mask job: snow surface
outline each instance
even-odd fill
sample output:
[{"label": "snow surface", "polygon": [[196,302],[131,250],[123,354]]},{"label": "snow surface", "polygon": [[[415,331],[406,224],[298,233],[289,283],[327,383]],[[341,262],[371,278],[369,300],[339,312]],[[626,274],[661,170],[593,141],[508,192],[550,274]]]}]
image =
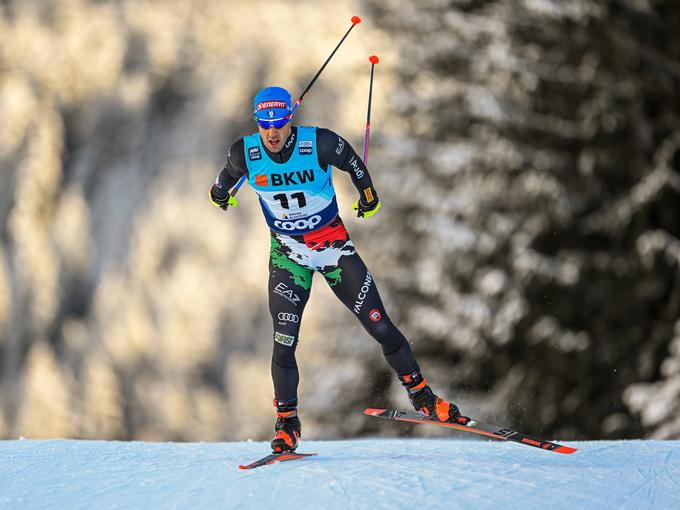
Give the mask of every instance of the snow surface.
[{"label": "snow surface", "polygon": [[580,450],[569,456],[512,443],[458,439],[374,439],[302,442],[300,452],[317,452],[319,456],[243,471],[236,467],[269,453],[267,442],[218,443],[155,443],[59,440],[43,441],[32,440],[0,441],[0,509],[193,509],[212,508],[373,509],[379,508],[496,509],[680,509],[680,441],[628,441],[564,442]]}]

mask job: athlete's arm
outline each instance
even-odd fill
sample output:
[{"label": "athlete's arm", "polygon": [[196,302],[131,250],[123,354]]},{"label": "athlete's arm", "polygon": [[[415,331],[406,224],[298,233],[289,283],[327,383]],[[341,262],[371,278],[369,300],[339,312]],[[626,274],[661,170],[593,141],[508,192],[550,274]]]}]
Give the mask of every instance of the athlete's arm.
[{"label": "athlete's arm", "polygon": [[232,144],[228,151],[226,163],[215,181],[210,191],[210,197],[213,203],[220,207],[224,208],[228,202],[229,198],[229,190],[236,184],[240,177],[247,173],[245,158],[243,138],[240,138]]},{"label": "athlete's arm", "polygon": [[366,206],[377,206],[378,200],[378,196],[373,184],[367,168],[349,143],[333,131],[323,128],[317,128],[317,148],[319,163],[323,169],[330,164],[350,174],[352,181],[360,195],[360,202]]}]

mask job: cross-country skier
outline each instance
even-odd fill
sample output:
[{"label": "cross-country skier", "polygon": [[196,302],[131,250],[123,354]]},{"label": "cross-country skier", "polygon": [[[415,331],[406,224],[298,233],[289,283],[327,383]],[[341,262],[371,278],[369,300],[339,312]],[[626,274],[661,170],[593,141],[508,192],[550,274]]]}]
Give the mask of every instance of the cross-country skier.
[{"label": "cross-country skier", "polygon": [[380,343],[385,358],[407,390],[409,398],[416,410],[445,422],[454,422],[461,416],[458,407],[437,397],[428,385],[405,338],[389,319],[381,301],[374,278],[356,251],[339,215],[332,178],[332,166],[349,173],[360,196],[353,206],[359,217],[369,218],[379,211],[381,204],[367,168],[347,141],[327,128],[292,126],[291,96],[284,88],[270,87],[262,90],[254,97],[254,117],[259,132],[239,139],[230,146],[226,163],[210,191],[210,200],[218,207],[237,206],[237,201],[228,192],[244,174],[258,195],[263,213],[271,231],[269,274],[269,306],[274,328],[271,370],[277,415],[274,438],[271,443],[274,453],[295,450],[301,433],[301,424],[297,412],[299,375],[295,354],[302,315],[310,293],[313,272],[317,271],[323,275],[334,293],[356,316],[368,333]]}]

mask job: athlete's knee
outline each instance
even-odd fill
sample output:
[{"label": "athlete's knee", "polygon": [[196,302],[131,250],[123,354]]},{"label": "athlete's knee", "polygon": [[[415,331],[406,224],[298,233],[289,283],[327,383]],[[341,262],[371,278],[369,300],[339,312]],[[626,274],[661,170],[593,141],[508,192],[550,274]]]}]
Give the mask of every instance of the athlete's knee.
[{"label": "athlete's knee", "polygon": [[388,336],[392,329],[392,325],[382,321],[378,323],[372,323],[370,322],[365,324],[367,331],[374,337],[380,340]]},{"label": "athlete's knee", "polygon": [[279,309],[272,312],[272,318],[274,334],[273,335],[274,342],[286,346],[293,345],[298,336],[301,324],[300,323],[300,314],[295,311],[283,311]]},{"label": "athlete's knee", "polygon": [[377,339],[380,343],[384,343],[386,339],[391,336],[395,328],[387,315],[376,310],[371,310],[369,314],[368,318],[362,318],[362,324],[369,334],[373,337]]}]

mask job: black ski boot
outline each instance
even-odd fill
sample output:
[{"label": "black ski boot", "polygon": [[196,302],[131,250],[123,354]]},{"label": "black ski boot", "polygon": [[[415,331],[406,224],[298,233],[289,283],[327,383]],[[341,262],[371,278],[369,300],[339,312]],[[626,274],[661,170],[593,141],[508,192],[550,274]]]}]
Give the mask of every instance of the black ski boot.
[{"label": "black ski boot", "polygon": [[301,435],[301,423],[297,414],[297,400],[291,401],[280,401],[274,400],[274,404],[277,409],[277,418],[275,426],[276,433],[274,438],[271,443],[273,453],[294,452],[298,445],[298,440]]},{"label": "black ski boot", "polygon": [[468,419],[462,416],[458,407],[454,404],[444,400],[435,395],[420,372],[419,367],[417,366],[410,374],[400,375],[399,378],[407,390],[409,399],[416,410],[429,417],[435,417],[441,422],[453,423],[466,422]]}]

